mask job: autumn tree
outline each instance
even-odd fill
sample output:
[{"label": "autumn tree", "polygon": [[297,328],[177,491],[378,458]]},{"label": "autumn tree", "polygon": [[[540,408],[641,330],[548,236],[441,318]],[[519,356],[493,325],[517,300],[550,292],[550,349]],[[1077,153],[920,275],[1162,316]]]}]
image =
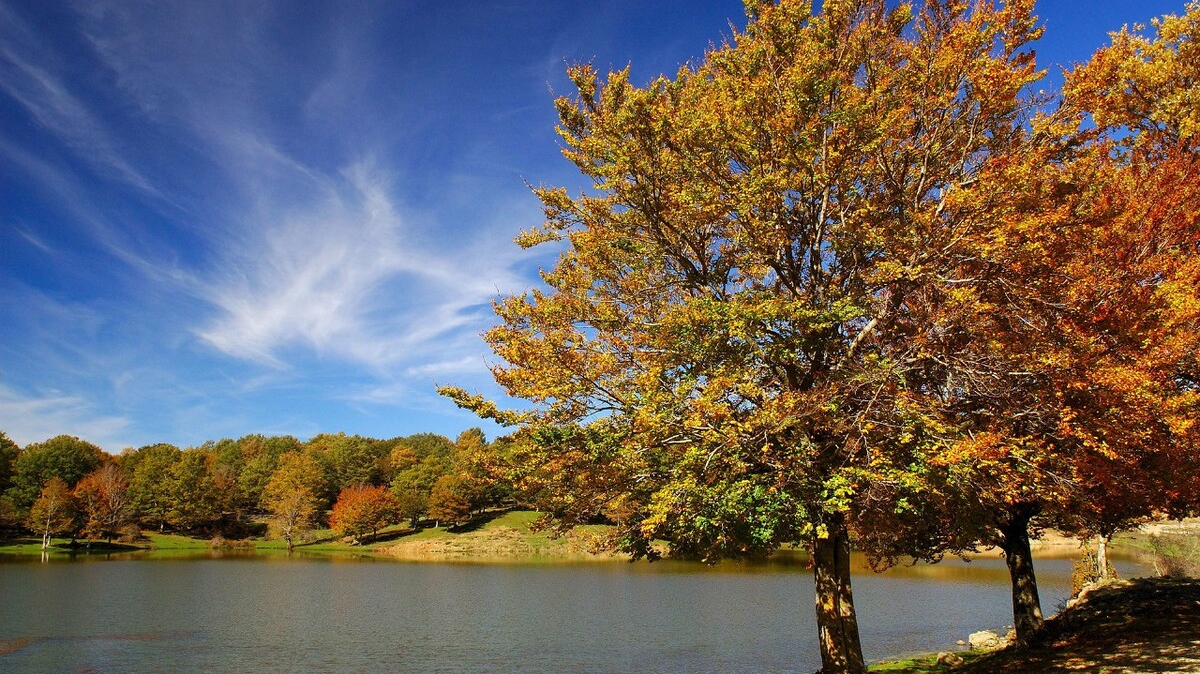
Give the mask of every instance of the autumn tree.
[{"label": "autumn tree", "polygon": [[394,474],[390,487],[397,501],[401,517],[407,519],[414,527],[428,513],[433,487],[441,477],[451,472],[456,451],[456,445],[443,436],[432,434],[418,434],[406,438],[391,451],[389,463]]},{"label": "autumn tree", "polygon": [[378,486],[355,485],[342,489],[330,515],[330,528],[344,535],[352,536],[359,543],[365,534],[377,534],[378,530],[395,522],[398,516],[396,499],[386,487]]},{"label": "autumn tree", "polygon": [[452,468],[464,481],[470,483],[471,501],[471,511],[477,511],[487,508],[501,507],[512,502],[513,488],[504,465],[510,461],[509,438],[500,438],[493,442],[489,442],[480,428],[472,428],[460,433],[455,442],[455,452]]},{"label": "autumn tree", "polygon": [[7,529],[15,527],[19,525],[21,520],[20,516],[15,507],[7,496],[0,496],[0,529]]},{"label": "autumn tree", "polygon": [[912,336],[931,329],[915,306],[953,261],[947,253],[976,222],[947,209],[947,197],[970,184],[989,159],[1010,152],[1030,104],[1020,92],[1039,77],[1026,45],[1038,36],[1030,0],[995,5],[931,0],[918,11],[877,1],[827,2],[816,16],[808,2],[750,3],[753,20],[731,43],[709,52],[702,64],[638,88],[629,82],[629,70],[611,73],[603,84],[589,65],[569,70],[579,96],[556,101],[565,153],[594,184],[594,193],[571,197],[564,189],[538,189],[548,221],[518,239],[525,246],[554,240],[567,249],[544,278],[548,288],[505,299],[496,306],[503,323],[486,336],[503,361],[493,372],[511,395],[534,402],[533,411],[512,414],[456,389],[445,390],[466,407],[523,428],[565,516],[593,516],[622,495],[640,510],[626,521],[623,545],[635,554],[650,554],[649,540],[665,538],[674,552],[709,559],[763,554],[793,542],[812,549],[822,661],[826,672],[864,672],[849,573],[850,534],[859,511],[882,501],[863,497],[878,487],[918,482],[923,447],[936,441],[937,429],[909,382]]},{"label": "autumn tree", "polygon": [[73,493],[79,508],[86,519],[84,530],[85,536],[101,536],[110,544],[121,528],[132,520],[132,495],[129,478],[120,467],[112,463],[108,463],[83,478],[76,486]]},{"label": "autumn tree", "polygon": [[249,435],[238,440],[241,449],[243,461],[238,477],[240,495],[244,500],[244,507],[249,510],[263,510],[268,509],[263,502],[265,488],[279,468],[283,457],[292,453],[299,452],[301,445],[296,438],[289,436],[275,436]]},{"label": "autumn tree", "polygon": [[316,435],[308,441],[307,448],[314,453],[325,469],[331,496],[335,495],[348,486],[359,484],[380,484],[382,480],[381,475],[387,456],[384,446],[370,439],[356,435],[350,436],[343,432],[336,434],[324,434]]},{"label": "autumn tree", "polygon": [[420,460],[416,453],[412,448],[401,442],[397,442],[389,451],[388,457],[385,462],[383,474],[385,479],[390,483],[402,471],[409,469],[418,464]]},{"label": "autumn tree", "polygon": [[951,423],[963,436],[941,456],[961,490],[979,505],[987,529],[980,537],[1004,549],[1012,579],[1014,620],[1019,642],[1037,641],[1043,624],[1028,539],[1046,524],[1099,536],[1102,543],[1115,532],[1154,515],[1187,513],[1197,502],[1196,422],[1198,407],[1195,355],[1200,348],[1200,262],[1200,227],[1195,204],[1200,201],[1195,106],[1180,103],[1197,100],[1195,47],[1200,21],[1200,4],[1191,3],[1187,17],[1162,19],[1157,40],[1122,32],[1089,63],[1068,76],[1063,105],[1055,115],[1036,121],[1026,150],[988,166],[974,186],[951,197],[950,206],[989,224],[959,247],[965,253],[952,285],[929,310],[939,314],[940,331],[924,345],[927,382],[938,385]]},{"label": "autumn tree", "polygon": [[289,552],[293,550],[296,541],[314,525],[321,501],[319,496],[324,490],[324,476],[320,465],[310,454],[296,452],[284,455],[280,460],[280,465],[264,488],[262,494],[262,504],[269,514],[272,527],[285,541]]},{"label": "autumn tree", "polygon": [[468,521],[476,509],[482,489],[480,483],[469,476],[459,473],[450,473],[440,477],[432,487],[428,503],[428,515],[438,523],[446,522],[452,526]]},{"label": "autumn tree", "polygon": [[42,550],[49,549],[52,534],[72,534],[77,530],[79,514],[73,497],[69,488],[62,478],[55,476],[50,478],[30,508],[26,521],[28,527],[33,531],[42,533]]}]

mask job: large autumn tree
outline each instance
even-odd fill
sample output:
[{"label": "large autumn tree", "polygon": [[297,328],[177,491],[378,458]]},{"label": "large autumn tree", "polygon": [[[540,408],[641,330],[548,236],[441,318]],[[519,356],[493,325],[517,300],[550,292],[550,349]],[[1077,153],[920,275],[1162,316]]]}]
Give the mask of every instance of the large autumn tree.
[{"label": "large autumn tree", "polygon": [[164,531],[171,505],[171,496],[168,489],[169,481],[172,469],[180,460],[182,454],[179,448],[165,442],[141,447],[136,450],[124,452],[122,456],[123,467],[130,475],[131,504],[141,524],[145,526],[156,526],[160,533]]},{"label": "large autumn tree", "polygon": [[1051,525],[1102,537],[1154,515],[1182,515],[1196,508],[1198,490],[1196,353],[1200,351],[1200,170],[1195,102],[1200,100],[1196,38],[1200,36],[1200,3],[1192,3],[1186,16],[1156,21],[1157,37],[1121,32],[1089,62],[1068,76],[1063,103],[1055,115],[1036,121],[1024,151],[990,164],[973,187],[951,197],[950,205],[989,225],[958,248],[966,253],[949,286],[929,305],[941,329],[922,345],[926,378],[937,384],[952,426],[962,435],[939,456],[985,526],[980,538],[1003,549],[1012,575],[1014,623],[1020,642],[1036,642],[1043,624],[1028,539],[1042,526]]},{"label": "large autumn tree", "polygon": [[865,672],[851,592],[849,558],[851,528],[862,509],[883,507],[906,486],[920,489],[923,449],[938,433],[910,380],[912,335],[930,329],[917,305],[927,285],[940,283],[956,242],[977,223],[946,207],[949,196],[971,184],[988,158],[1011,151],[1029,104],[1020,92],[1039,77],[1026,45],[1039,35],[1030,0],[994,4],[931,0],[918,11],[877,0],[827,1],[815,16],[810,2],[748,3],[752,21],[732,42],[709,52],[703,62],[641,88],[630,83],[628,68],[601,80],[589,65],[568,71],[579,95],[556,101],[565,153],[594,184],[592,192],[574,197],[561,189],[539,189],[547,223],[519,238],[524,246],[553,241],[565,248],[554,269],[543,274],[548,288],[506,299],[496,306],[503,323],[486,336],[503,361],[494,374],[510,394],[535,403],[528,413],[507,413],[461,391],[446,390],[462,404],[522,427],[561,516],[591,517],[621,499],[626,550],[648,555],[650,539],[667,539],[674,552],[710,559],[761,554],[793,542],[812,549],[822,658],[825,672]]},{"label": "large autumn tree", "polygon": [[165,497],[165,520],[180,531],[192,531],[214,522],[221,514],[220,508],[222,497],[229,494],[218,491],[212,471],[216,458],[201,449],[189,449],[182,452],[166,471],[163,481],[157,487]]}]

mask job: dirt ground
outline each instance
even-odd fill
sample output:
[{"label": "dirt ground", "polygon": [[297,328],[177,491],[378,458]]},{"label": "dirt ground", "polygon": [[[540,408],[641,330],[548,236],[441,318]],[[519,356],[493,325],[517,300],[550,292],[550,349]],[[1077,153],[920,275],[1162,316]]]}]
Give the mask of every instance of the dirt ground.
[{"label": "dirt ground", "polygon": [[1041,648],[1026,651],[1004,650],[952,671],[968,674],[1026,674],[1058,672],[1085,672],[1092,674],[1200,673],[1200,581],[1189,579],[1151,578],[1111,582],[1087,592],[1077,601],[1047,623],[1047,639]]}]

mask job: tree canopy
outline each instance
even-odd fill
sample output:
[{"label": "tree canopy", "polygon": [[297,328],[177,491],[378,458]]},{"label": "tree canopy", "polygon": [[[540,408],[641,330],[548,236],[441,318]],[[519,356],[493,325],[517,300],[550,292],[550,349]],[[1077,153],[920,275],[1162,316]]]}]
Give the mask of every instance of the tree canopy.
[{"label": "tree canopy", "polygon": [[[548,288],[501,300],[496,309],[503,323],[486,336],[503,361],[494,373],[511,395],[535,402],[533,411],[507,414],[460,391],[447,390],[464,405],[520,425],[543,453],[535,459],[568,493],[555,504],[572,517],[594,514],[619,497],[638,505],[626,522],[624,545],[646,555],[651,538],[668,540],[674,552],[708,558],[765,554],[782,544],[799,543],[814,549],[822,654],[827,671],[863,671],[848,572],[849,532],[860,513],[901,502],[901,492],[922,490],[925,452],[938,438],[937,420],[917,386],[920,336],[938,329],[924,303],[956,264],[958,246],[980,223],[950,204],[952,195],[973,185],[986,162],[1019,149],[1032,102],[1021,92],[1040,77],[1027,45],[1040,35],[1029,1],[993,4],[928,1],[919,10],[875,1],[825,3],[818,15],[806,1],[757,4],[749,27],[696,65],[640,88],[630,83],[628,68],[601,79],[590,65],[568,70],[579,95],[556,101],[565,154],[594,185],[593,192],[571,197],[564,189],[538,188],[548,219],[518,240],[524,245],[561,240],[567,249],[544,278]],[[945,542],[929,540],[930,555]]]},{"label": "tree canopy", "polygon": [[1196,455],[1197,252],[1196,37],[1200,5],[1155,23],[1156,37],[1124,32],[1069,78],[1060,103],[1030,92],[1041,76],[1029,45],[1041,35],[1031,0],[965,2],[933,0],[914,7],[871,0],[824,2],[748,2],[750,25],[695,65],[637,87],[626,69],[602,77],[588,64],[568,69],[578,95],[556,100],[565,154],[593,184],[589,192],[539,187],[546,223],[517,237],[525,247],[551,242],[563,251],[541,287],[497,302],[501,324],[485,336],[502,361],[492,371],[509,394],[534,405],[516,413],[451,386],[442,390],[466,408],[520,428],[516,483],[560,517],[580,520],[620,512],[621,545],[636,555],[654,555],[650,540],[665,539],[673,552],[707,559],[764,554],[785,543],[812,549],[824,671],[863,672],[847,566],[850,535],[884,564],[898,554],[933,557],[982,542],[1001,545],[1012,572],[1017,635],[1032,642],[1042,627],[1028,538],[1046,524],[1105,534],[1151,514],[1195,509]]}]

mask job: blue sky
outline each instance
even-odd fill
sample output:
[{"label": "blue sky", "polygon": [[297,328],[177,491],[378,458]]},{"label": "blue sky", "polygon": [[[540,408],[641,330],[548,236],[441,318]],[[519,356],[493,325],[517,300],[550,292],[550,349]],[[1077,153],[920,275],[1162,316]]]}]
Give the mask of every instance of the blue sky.
[{"label": "blue sky", "polygon": [[[631,64],[638,83],[702,57],[706,47],[744,24],[741,0],[484,1],[108,0],[0,0],[0,428],[22,446],[63,432],[84,437],[113,452],[158,441],[186,445],[252,433],[309,435],[341,431],[383,438],[428,431],[453,435],[480,422],[435,394],[434,383],[452,383],[497,396],[486,367],[492,359],[478,334],[492,324],[491,299],[536,285],[536,271],[554,259],[512,245],[513,235],[540,222],[540,209],[525,184],[582,185],[559,151],[551,98],[570,91],[562,71],[569,62],[591,61],[604,69]],[[1183,1],[1043,0],[1038,10],[1049,32],[1037,51],[1044,67],[1084,60],[1119,26],[1183,9]]]}]

